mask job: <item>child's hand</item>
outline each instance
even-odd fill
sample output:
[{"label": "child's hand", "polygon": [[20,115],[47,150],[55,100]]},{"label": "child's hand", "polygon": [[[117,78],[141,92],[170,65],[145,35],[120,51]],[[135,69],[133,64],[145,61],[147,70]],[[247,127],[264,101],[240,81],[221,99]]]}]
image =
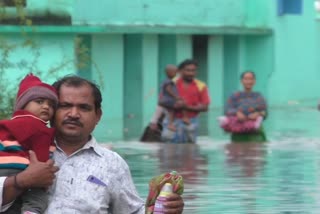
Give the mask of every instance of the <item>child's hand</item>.
[{"label": "child's hand", "polygon": [[179,101],[178,99],[178,103],[185,105],[186,104],[184,100],[180,99]]},{"label": "child's hand", "polygon": [[248,118],[252,120],[255,120],[261,115],[257,112],[255,112],[250,114],[249,113]]},{"label": "child's hand", "polygon": [[185,103],[183,99],[178,99],[180,100],[177,100],[174,106],[176,108],[183,108],[185,105]]},{"label": "child's hand", "polygon": [[176,99],[175,97],[176,101],[183,101],[183,98],[181,97],[176,97]]}]

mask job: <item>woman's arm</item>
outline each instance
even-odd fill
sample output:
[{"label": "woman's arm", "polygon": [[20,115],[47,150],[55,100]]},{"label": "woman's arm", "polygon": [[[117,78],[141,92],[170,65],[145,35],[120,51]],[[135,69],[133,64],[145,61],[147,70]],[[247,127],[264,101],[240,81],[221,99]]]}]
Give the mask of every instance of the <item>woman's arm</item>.
[{"label": "woman's arm", "polygon": [[256,99],[257,105],[258,106],[256,110],[256,111],[250,114],[249,114],[248,118],[254,120],[258,117],[261,116],[265,119],[266,119],[268,111],[267,113],[267,104],[263,96],[259,93],[257,93],[257,95]]},{"label": "woman's arm", "polygon": [[268,114],[268,110],[267,103],[264,97],[259,93],[258,96],[258,111],[259,115],[263,117],[265,119],[267,118]]},{"label": "woman's arm", "polygon": [[228,99],[225,105],[225,115],[232,116],[230,115],[235,116],[237,114],[238,110],[238,102],[237,93],[235,93],[231,95]]}]

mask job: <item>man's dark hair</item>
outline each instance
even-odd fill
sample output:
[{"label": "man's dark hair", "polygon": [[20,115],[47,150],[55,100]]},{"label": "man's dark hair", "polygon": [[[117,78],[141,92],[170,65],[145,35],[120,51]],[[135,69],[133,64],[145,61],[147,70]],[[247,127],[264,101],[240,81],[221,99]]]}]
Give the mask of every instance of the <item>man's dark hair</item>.
[{"label": "man's dark hair", "polygon": [[179,64],[178,69],[180,70],[185,68],[186,66],[191,65],[196,65],[194,66],[198,67],[198,62],[196,60],[192,59],[187,59],[183,61]]},{"label": "man's dark hair", "polygon": [[87,84],[88,85],[92,88],[92,95],[94,96],[94,100],[95,108],[96,111],[101,108],[102,97],[101,92],[98,86],[94,83],[81,77],[74,75],[68,75],[54,82],[52,86],[57,90],[58,96],[60,95],[60,89],[62,85],[75,87],[79,87]]},{"label": "man's dark hair", "polygon": [[245,71],[241,73],[240,77],[241,81],[247,73],[248,73],[252,74],[254,79],[256,79],[256,76],[254,72],[249,70],[247,71]]}]

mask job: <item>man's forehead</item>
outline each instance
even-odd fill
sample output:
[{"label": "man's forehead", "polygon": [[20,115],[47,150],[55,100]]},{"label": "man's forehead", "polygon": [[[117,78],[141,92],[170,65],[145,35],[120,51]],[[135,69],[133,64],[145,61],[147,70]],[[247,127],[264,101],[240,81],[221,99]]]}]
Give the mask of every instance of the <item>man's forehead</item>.
[{"label": "man's forehead", "polygon": [[94,100],[94,96],[92,94],[92,89],[89,87],[72,87],[66,86],[68,87],[61,87],[59,93],[59,99],[62,100],[66,100],[70,99],[75,100],[84,100],[88,101],[88,100],[92,101]]},{"label": "man's forehead", "polygon": [[60,99],[59,101],[59,105],[66,105],[72,107],[70,106],[77,107],[87,107],[94,108],[95,105],[94,102],[77,101],[76,100]]},{"label": "man's forehead", "polygon": [[83,84],[75,86],[73,85],[61,85],[59,92],[59,94],[66,93],[92,93],[93,89],[87,84]]}]

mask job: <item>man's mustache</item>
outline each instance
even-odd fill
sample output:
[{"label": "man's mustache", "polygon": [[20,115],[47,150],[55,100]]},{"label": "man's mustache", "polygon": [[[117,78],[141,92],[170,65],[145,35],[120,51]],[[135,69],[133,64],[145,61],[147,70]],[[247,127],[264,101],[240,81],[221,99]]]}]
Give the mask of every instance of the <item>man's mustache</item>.
[{"label": "man's mustache", "polygon": [[75,119],[68,119],[64,120],[62,124],[64,125],[65,124],[70,124],[75,125],[81,127],[83,127],[83,125],[79,120]]},{"label": "man's mustache", "polygon": [[187,76],[183,79],[188,82],[189,82],[193,81],[194,77],[195,76]]}]

